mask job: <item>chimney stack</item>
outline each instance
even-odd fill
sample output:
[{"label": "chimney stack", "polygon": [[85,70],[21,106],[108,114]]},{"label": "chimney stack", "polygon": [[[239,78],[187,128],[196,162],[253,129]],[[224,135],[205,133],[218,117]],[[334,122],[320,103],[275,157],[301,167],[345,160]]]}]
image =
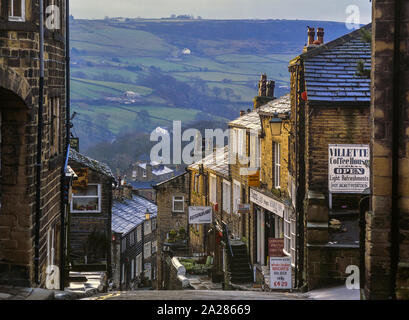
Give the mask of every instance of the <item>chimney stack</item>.
[{"label": "chimney stack", "polygon": [[308,41],[307,46],[309,46],[313,44],[315,40],[315,28],[309,27],[308,25],[307,29],[308,27]]},{"label": "chimney stack", "polygon": [[262,74],[259,83],[259,89],[258,96],[262,97],[266,97],[267,91],[267,76],[266,74]]},{"label": "chimney stack", "polygon": [[324,44],[324,28],[317,28],[317,40],[321,43],[319,44]]},{"label": "chimney stack", "polygon": [[271,80],[267,82],[267,87],[266,96],[272,98],[274,98],[275,88],[275,81]]}]

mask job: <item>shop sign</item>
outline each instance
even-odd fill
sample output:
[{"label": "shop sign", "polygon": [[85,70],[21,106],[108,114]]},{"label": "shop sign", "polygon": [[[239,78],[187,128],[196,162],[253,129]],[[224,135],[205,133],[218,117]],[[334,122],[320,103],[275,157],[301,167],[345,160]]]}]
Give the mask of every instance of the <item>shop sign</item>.
[{"label": "shop sign", "polygon": [[260,170],[257,170],[255,174],[249,175],[248,176],[248,186],[253,187],[260,187]]},{"label": "shop sign", "polygon": [[78,177],[78,179],[73,181],[73,187],[76,188],[87,188],[88,186],[88,168],[83,168],[81,169],[74,169],[75,172]]},{"label": "shop sign", "polygon": [[70,138],[70,148],[78,152],[79,152],[79,138]]},{"label": "shop sign", "polygon": [[212,207],[189,207],[189,224],[211,224],[212,222],[212,211],[213,213]]},{"label": "shop sign", "polygon": [[285,207],[284,204],[269,197],[263,194],[252,189],[250,189],[250,201],[263,208],[281,217],[282,219],[284,216],[284,211]]},{"label": "shop sign", "polygon": [[238,204],[238,210],[237,212],[242,214],[246,214],[250,212],[250,204]]},{"label": "shop sign", "polygon": [[284,247],[284,239],[282,238],[268,238],[268,253],[269,257],[284,257],[285,255],[283,251]]},{"label": "shop sign", "polygon": [[292,279],[291,258],[289,257],[270,257],[270,288],[275,290],[280,289],[292,289]]},{"label": "shop sign", "polygon": [[356,193],[360,194],[370,187],[370,149],[369,145],[329,145],[329,164],[328,168],[329,191],[331,193]]}]

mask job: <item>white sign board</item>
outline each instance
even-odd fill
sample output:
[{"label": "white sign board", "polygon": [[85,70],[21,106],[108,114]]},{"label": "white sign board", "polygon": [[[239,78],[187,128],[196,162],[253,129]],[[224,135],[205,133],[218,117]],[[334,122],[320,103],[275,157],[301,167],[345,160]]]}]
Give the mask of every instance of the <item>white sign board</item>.
[{"label": "white sign board", "polygon": [[280,202],[273,199],[263,194],[252,189],[250,189],[250,201],[279,216],[283,219],[284,214],[284,210],[285,206]]},{"label": "white sign board", "polygon": [[189,207],[189,224],[211,224],[212,222],[212,207]]},{"label": "white sign board", "polygon": [[292,279],[291,258],[289,257],[270,257],[270,289],[292,289]]},{"label": "white sign board", "polygon": [[363,193],[364,190],[370,187],[370,147],[367,145],[329,145],[329,193]]}]

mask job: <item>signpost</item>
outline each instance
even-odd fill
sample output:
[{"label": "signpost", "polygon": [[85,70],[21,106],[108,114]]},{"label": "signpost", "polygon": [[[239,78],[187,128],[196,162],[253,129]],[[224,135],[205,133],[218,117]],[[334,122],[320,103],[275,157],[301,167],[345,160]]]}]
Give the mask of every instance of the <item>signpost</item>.
[{"label": "signpost", "polygon": [[270,289],[292,289],[292,279],[291,258],[289,257],[270,257]]},{"label": "signpost", "polygon": [[212,222],[212,214],[213,212],[212,207],[189,207],[189,224],[211,224]]},{"label": "signpost", "polygon": [[362,194],[366,189],[370,188],[370,149],[369,145],[329,145],[329,154],[328,175],[329,205],[332,210],[332,194],[335,193],[358,194]]}]

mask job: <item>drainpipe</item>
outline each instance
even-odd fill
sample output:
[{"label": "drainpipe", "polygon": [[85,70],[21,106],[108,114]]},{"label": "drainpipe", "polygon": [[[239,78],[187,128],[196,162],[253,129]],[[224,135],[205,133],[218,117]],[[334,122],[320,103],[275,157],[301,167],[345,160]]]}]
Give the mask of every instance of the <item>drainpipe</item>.
[{"label": "drainpipe", "polygon": [[41,215],[42,211],[41,206],[41,182],[42,160],[42,148],[43,126],[43,110],[44,88],[44,7],[43,0],[39,0],[39,25],[40,67],[39,90],[38,126],[37,137],[37,154],[36,165],[37,169],[36,174],[37,178],[36,189],[36,204],[35,227],[35,283],[40,286],[39,273],[39,257],[40,223]]},{"label": "drainpipe", "polygon": [[[65,28],[66,70],[66,99],[66,135],[65,148],[66,160],[69,156],[70,140],[70,53],[69,30],[69,0],[66,0],[65,15]],[[66,266],[66,250],[67,246],[66,239],[66,224],[66,215],[68,212],[68,205],[64,203],[63,199],[64,195],[62,191],[61,196],[61,223],[60,246],[61,250],[60,255],[60,290],[64,290],[65,286]],[[65,166],[62,171],[62,180],[66,179],[65,174],[68,162],[67,160]]]},{"label": "drainpipe", "polygon": [[[299,219],[298,218],[298,198],[297,200],[298,192],[298,82],[299,68],[299,64],[297,64],[296,69],[296,74],[295,93],[296,97],[295,102],[295,163],[295,177],[294,181],[296,186],[295,188],[296,192],[295,197],[296,195],[295,204],[296,230],[299,230],[298,223]],[[298,259],[299,241],[298,236],[300,232],[296,232],[297,234],[296,240],[295,261],[295,287],[297,288],[299,287],[298,282]]]},{"label": "drainpipe", "polygon": [[401,9],[401,0],[395,0],[395,23],[394,46],[394,61],[393,70],[394,74],[393,87],[393,120],[392,145],[392,201],[391,234],[391,241],[392,245],[391,256],[391,282],[390,286],[392,299],[396,299],[396,280],[399,258],[399,187],[399,160],[400,138],[400,117],[402,113],[402,109],[400,101],[400,32],[401,34],[400,25],[401,19],[400,15]]}]

